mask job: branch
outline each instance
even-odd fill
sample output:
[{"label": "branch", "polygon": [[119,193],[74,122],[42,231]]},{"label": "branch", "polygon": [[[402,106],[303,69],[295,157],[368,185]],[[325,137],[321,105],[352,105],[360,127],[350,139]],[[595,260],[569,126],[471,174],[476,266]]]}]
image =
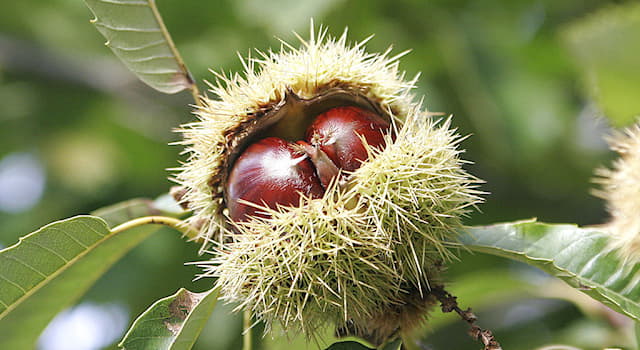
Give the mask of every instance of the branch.
[{"label": "branch", "polygon": [[439,285],[440,286],[434,286],[431,290],[431,294],[435,296],[441,304],[441,308],[444,313],[454,311],[465,321],[470,325],[470,329],[469,334],[474,340],[478,340],[482,342],[484,346],[484,350],[502,350],[502,348],[498,342],[494,337],[491,331],[487,329],[483,329],[476,325],[477,317],[472,312],[470,308],[463,310],[458,306],[457,298],[445,290],[443,286]]}]

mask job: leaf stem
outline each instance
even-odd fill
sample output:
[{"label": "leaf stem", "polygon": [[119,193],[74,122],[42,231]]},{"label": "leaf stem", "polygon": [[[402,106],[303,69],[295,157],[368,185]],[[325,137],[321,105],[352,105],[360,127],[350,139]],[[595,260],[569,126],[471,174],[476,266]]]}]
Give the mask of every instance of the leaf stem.
[{"label": "leaf stem", "polygon": [[156,5],[155,0],[148,0],[148,5],[152,12],[161,30],[161,32],[178,64],[183,72],[189,83],[189,88],[195,103],[198,106],[202,106],[202,104],[199,95],[199,90],[197,84],[194,80],[179,52],[162,18]]},{"label": "leaf stem", "polygon": [[194,240],[198,240],[198,232],[190,226],[185,223],[181,220],[175,218],[162,216],[147,216],[134,219],[117,226],[110,231],[115,234],[133,228],[144,225],[153,224],[168,226],[180,232],[189,239]]},{"label": "leaf stem", "polygon": [[243,350],[252,350],[252,330],[251,315],[251,311],[247,310],[244,311],[243,326]]},{"label": "leaf stem", "polygon": [[198,107],[203,107],[202,100],[201,101],[199,90],[195,81],[194,81],[191,86],[190,90],[191,90],[192,97],[194,100],[194,101]]}]

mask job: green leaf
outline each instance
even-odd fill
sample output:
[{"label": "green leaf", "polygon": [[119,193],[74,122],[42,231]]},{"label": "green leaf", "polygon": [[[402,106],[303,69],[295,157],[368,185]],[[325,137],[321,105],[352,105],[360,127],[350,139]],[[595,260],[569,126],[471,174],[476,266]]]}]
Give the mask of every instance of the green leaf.
[{"label": "green leaf", "polygon": [[194,293],[181,288],[177,293],[171,296],[158,300],[136,319],[119,346],[128,350],[147,349],[159,350],[166,349],[176,350],[191,349],[201,331],[205,325],[216,304],[218,297],[218,290],[214,289],[201,293]]},{"label": "green leaf", "polygon": [[93,13],[95,17],[92,22],[107,40],[106,44],[124,64],[144,82],[153,88],[162,92],[170,94],[194,88],[194,82],[170,36],[168,31],[163,22],[154,0],[85,0],[86,4]]},{"label": "green leaf", "polygon": [[391,343],[385,345],[382,349],[383,350],[401,350],[402,348],[402,340],[400,339],[396,339],[396,340],[391,342]]},{"label": "green leaf", "polygon": [[573,287],[616,310],[636,320],[640,320],[640,279],[638,275],[640,264],[624,264],[614,250],[608,249],[608,234],[596,228],[583,228],[567,224],[548,224],[531,221],[524,221],[479,227],[469,227],[460,239],[466,247],[474,251],[492,254],[518,260],[539,268],[546,272],[563,280]]},{"label": "green leaf", "polygon": [[372,350],[372,349],[361,344],[355,341],[345,341],[343,342],[338,342],[333,344],[325,350]]},{"label": "green leaf", "polygon": [[0,349],[25,349],[34,347],[35,340],[53,317],[74,302],[104,273],[127,252],[159,228],[155,225],[145,225],[114,234],[107,225],[116,225],[141,215],[151,215],[157,212],[151,201],[141,200],[134,200],[98,212],[105,217],[106,221],[96,216],[79,216],[49,224],[34,232],[21,238],[17,244],[0,251],[0,333]]},{"label": "green leaf", "polygon": [[578,21],[569,26],[565,33],[565,40],[580,66],[585,73],[588,89],[614,124],[621,126],[632,123],[635,117],[640,114],[640,83],[640,59],[640,15],[640,5],[636,3],[629,3],[618,6],[609,6],[584,19]]}]

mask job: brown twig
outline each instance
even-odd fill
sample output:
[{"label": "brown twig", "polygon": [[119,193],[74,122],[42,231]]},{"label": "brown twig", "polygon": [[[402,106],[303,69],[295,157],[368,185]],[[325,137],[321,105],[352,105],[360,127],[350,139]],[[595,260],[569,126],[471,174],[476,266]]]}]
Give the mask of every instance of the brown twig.
[{"label": "brown twig", "polygon": [[454,311],[465,321],[470,325],[470,329],[469,334],[474,340],[478,340],[482,342],[484,346],[484,350],[502,350],[502,348],[498,342],[494,337],[491,331],[487,329],[483,329],[476,325],[477,317],[472,312],[470,308],[463,310],[458,306],[457,298],[445,290],[443,286],[434,286],[431,290],[431,294],[435,296],[441,304],[442,311],[446,313]]}]

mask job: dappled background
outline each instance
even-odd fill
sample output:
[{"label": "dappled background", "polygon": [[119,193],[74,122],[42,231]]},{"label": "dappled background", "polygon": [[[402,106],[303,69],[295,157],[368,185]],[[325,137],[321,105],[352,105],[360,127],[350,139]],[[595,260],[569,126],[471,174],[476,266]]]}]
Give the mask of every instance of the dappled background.
[{"label": "dappled background", "polygon": [[[471,172],[487,181],[483,189],[490,192],[484,205],[466,221],[472,225],[536,217],[542,221],[593,225],[607,220],[602,202],[589,193],[593,168],[607,163],[613,158],[602,138],[611,127],[604,114],[623,126],[640,112],[640,6],[620,1],[579,0],[547,1],[361,1],[240,0],[234,1],[158,0],[158,5],[181,53],[203,90],[205,79],[214,79],[208,69],[230,72],[242,69],[237,56],[280,46],[278,38],[297,43],[292,31],[307,37],[310,17],[337,36],[348,26],[352,42],[376,34],[367,45],[368,51],[382,51],[392,44],[395,53],[411,49],[400,65],[411,76],[422,72],[416,93],[424,96],[428,110],[454,114],[453,123],[461,133],[473,135],[463,143]],[[20,0],[0,4],[0,248],[14,244],[19,237],[51,221],[83,213],[134,197],[154,197],[166,192],[171,185],[167,168],[177,167],[181,149],[167,144],[181,138],[171,129],[194,118],[190,112],[191,96],[186,92],[171,96],[160,94],[138,82],[111,53],[98,31],[88,22],[92,15],[81,0]],[[559,342],[588,349],[616,346],[633,347],[629,321],[532,268],[499,258],[463,253],[460,261],[450,264],[450,291],[460,296],[460,304],[474,307],[482,326],[493,329],[505,349],[531,349]],[[212,280],[192,281],[199,269],[183,263],[199,261],[198,246],[182,241],[174,231],[162,230],[131,252],[95,285],[78,305],[62,313],[41,336],[40,349],[95,349],[114,347],[135,316],[157,299],[174,293],[180,286],[200,292],[212,286]],[[478,349],[478,345],[465,336],[466,326],[456,318],[433,311],[433,320],[424,332],[424,344],[433,349]],[[199,349],[239,349],[240,318],[227,307],[218,307],[195,347]]]}]

